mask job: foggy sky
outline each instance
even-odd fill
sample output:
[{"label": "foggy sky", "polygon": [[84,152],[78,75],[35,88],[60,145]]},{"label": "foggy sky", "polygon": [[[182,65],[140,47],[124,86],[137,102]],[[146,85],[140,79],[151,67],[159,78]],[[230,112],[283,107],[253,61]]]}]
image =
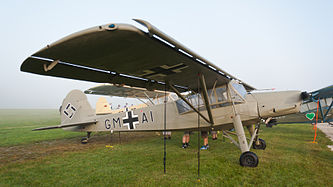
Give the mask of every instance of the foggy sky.
[{"label": "foggy sky", "polygon": [[[97,85],[96,83],[49,77],[20,72],[20,66],[25,59],[43,47],[72,33],[94,26],[110,23],[129,23],[141,28],[132,18],[140,18],[148,21],[167,34],[224,70],[258,89],[273,88],[280,90],[293,90],[312,91],[333,84],[331,73],[333,68],[333,1],[185,1],[150,1],[146,0],[140,1],[28,1],[12,0],[0,2],[0,14],[1,24],[0,37],[1,41],[0,70],[0,81],[1,85],[0,100],[0,108],[58,108],[68,92],[73,89],[84,90]],[[135,102],[130,99],[108,98],[114,105]],[[94,104],[98,96],[89,96],[89,100]]]}]

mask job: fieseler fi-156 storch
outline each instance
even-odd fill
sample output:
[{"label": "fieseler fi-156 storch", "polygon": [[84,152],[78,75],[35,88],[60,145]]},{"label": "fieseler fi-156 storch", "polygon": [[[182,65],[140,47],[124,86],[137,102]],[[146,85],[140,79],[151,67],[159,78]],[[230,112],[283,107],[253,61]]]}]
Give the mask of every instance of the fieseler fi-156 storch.
[{"label": "fieseler fi-156 storch", "polygon": [[[93,27],[70,35],[45,47],[26,59],[21,66],[21,71],[43,75],[110,84],[89,89],[84,92],[90,94],[111,95],[147,99],[145,104],[124,110],[100,112],[96,113],[88,103],[86,95],[78,90],[71,91],[64,100],[60,109],[61,115],[61,124],[57,126],[40,128],[35,130],[62,128],[68,130],[88,132],[88,139],[91,132],[103,131],[122,132],[155,131],[222,130],[224,135],[231,139],[234,144],[241,149],[240,164],[243,166],[256,167],[259,160],[255,153],[251,152],[250,148],[262,149],[266,147],[264,140],[257,138],[261,120],[268,123],[271,118],[299,112],[301,103],[309,95],[304,92],[297,91],[263,92],[252,92],[255,88],[229,74],[168,36],[146,21],[135,19],[135,21],[146,27],[147,31],[142,30],[132,25],[114,23]],[[246,137],[243,126],[249,130],[250,138]],[[231,135],[237,135],[238,141],[234,140]],[[227,131],[234,128],[236,133]],[[163,101],[158,103],[157,100]]]}]

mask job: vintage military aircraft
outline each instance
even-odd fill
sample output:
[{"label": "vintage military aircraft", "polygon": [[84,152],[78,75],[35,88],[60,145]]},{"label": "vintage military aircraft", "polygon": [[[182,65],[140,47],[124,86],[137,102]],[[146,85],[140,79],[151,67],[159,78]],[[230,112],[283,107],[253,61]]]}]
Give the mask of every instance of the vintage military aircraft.
[{"label": "vintage military aircraft", "polygon": [[[61,125],[41,128],[35,130],[62,128],[68,130],[88,132],[88,139],[91,132],[101,131],[122,132],[155,131],[173,131],[196,130],[200,131],[223,130],[224,135],[231,139],[241,150],[240,166],[257,167],[259,160],[255,153],[251,152],[250,148],[264,149],[266,145],[264,140],[257,138],[261,121],[268,123],[271,118],[299,112],[302,101],[307,95],[298,91],[265,92],[251,93],[255,88],[229,74],[168,36],[146,21],[133,19],[137,22],[147,28],[147,32],[128,24],[113,23],[94,27],[72,34],[52,44],[48,45],[25,60],[21,66],[21,71],[50,76],[103,83],[112,83],[107,86],[85,90],[87,94],[111,95],[140,98],[146,97],[148,101],[142,106],[120,111],[112,111],[97,114],[88,103],[86,95],[78,90],[71,91],[63,101],[61,109]],[[250,133],[250,138],[246,137],[243,126],[247,127]],[[168,97],[170,93],[177,95],[177,99]],[[231,135],[237,135],[238,141],[234,140]],[[229,132],[233,127],[237,133]],[[160,103],[154,102],[154,98],[161,101]]]}]

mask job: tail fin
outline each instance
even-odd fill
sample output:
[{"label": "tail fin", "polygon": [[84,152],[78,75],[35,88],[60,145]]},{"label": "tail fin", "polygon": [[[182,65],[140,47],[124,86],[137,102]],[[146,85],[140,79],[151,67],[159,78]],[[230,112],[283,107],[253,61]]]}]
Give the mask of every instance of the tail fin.
[{"label": "tail fin", "polygon": [[66,98],[63,101],[62,105],[60,109],[61,117],[61,124],[75,123],[78,122],[85,121],[89,118],[93,117],[95,114],[94,110],[93,110],[88,101],[86,96],[82,91],[78,90],[72,90],[71,92],[67,94]]},{"label": "tail fin", "polygon": [[110,107],[110,104],[108,103],[106,98],[104,97],[100,97],[97,102],[96,105],[96,115],[103,114],[107,114],[112,113],[112,111]]}]

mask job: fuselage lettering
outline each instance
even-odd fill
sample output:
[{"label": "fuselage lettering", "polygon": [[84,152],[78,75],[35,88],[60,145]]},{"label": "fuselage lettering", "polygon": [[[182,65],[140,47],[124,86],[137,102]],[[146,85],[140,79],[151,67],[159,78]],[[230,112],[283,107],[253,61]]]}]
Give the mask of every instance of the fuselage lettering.
[{"label": "fuselage lettering", "polygon": [[152,123],[154,120],[153,119],[153,115],[151,110],[150,112],[151,118]]},{"label": "fuselage lettering", "polygon": [[115,121],[115,118],[113,118],[113,127],[116,128],[116,124],[119,124],[119,129],[121,127],[120,118],[118,117]]},{"label": "fuselage lettering", "polygon": [[142,118],[142,123],[147,122],[148,124],[148,120],[146,115],[143,111]]},{"label": "fuselage lettering", "polygon": [[105,122],[105,127],[106,129],[110,129],[111,128],[111,124],[109,119],[106,119]]}]

